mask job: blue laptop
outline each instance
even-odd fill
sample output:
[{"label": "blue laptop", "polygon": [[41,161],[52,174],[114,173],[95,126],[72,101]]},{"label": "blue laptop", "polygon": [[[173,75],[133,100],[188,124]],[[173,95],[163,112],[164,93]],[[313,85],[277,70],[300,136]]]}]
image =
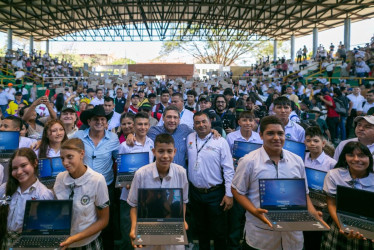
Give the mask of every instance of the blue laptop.
[{"label": "blue laptop", "polygon": [[318,207],[319,208],[323,208],[327,207],[326,195],[324,194],[323,190],[324,180],[327,173],[327,172],[322,171],[311,168],[305,167],[306,175],[308,184],[309,192],[310,190],[309,195],[314,206]]},{"label": "blue laptop", "polygon": [[61,172],[65,171],[65,169],[62,163],[62,161],[60,157],[55,157],[51,158],[40,158],[38,162],[39,168],[39,178],[40,182],[44,184],[47,188],[53,188],[57,175]]},{"label": "blue laptop", "polygon": [[11,157],[14,152],[19,148],[19,144],[20,132],[18,131],[0,131],[0,158],[6,159]]},{"label": "blue laptop", "polygon": [[117,159],[117,176],[115,184],[115,187],[123,187],[131,183],[134,177],[135,172],[141,167],[146,165],[150,163],[149,160],[149,152],[141,152],[139,153],[118,154]]},{"label": "blue laptop", "polygon": [[304,162],[305,156],[305,151],[306,147],[304,143],[302,143],[290,140],[285,140],[285,142],[283,148],[301,157]]},{"label": "blue laptop", "polygon": [[269,211],[263,215],[271,222],[275,231],[327,231],[328,228],[308,212],[307,204],[305,179],[294,178],[292,179],[259,179],[260,207]]},{"label": "blue laptop", "polygon": [[234,141],[233,150],[233,158],[238,159],[251,152],[258,149],[263,145],[261,144],[246,142],[238,141]]}]

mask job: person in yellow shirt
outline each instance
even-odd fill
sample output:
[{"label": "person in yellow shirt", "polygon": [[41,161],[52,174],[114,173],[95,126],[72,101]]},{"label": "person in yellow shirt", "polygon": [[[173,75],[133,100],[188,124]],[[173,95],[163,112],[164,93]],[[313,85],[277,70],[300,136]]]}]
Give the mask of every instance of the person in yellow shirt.
[{"label": "person in yellow shirt", "polygon": [[15,115],[17,113],[19,104],[24,103],[26,105],[28,105],[28,102],[26,100],[22,99],[22,93],[20,92],[16,92],[15,95],[15,100],[9,102],[8,107],[6,110],[7,114],[10,115]]}]

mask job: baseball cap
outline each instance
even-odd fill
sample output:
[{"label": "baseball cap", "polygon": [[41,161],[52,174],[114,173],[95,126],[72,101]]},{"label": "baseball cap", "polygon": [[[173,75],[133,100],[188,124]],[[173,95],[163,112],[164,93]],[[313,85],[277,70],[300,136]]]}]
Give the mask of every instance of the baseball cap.
[{"label": "baseball cap", "polygon": [[205,95],[201,95],[199,99],[199,102],[203,101],[210,102],[211,102],[211,100],[209,96]]},{"label": "baseball cap", "polygon": [[369,123],[373,125],[374,125],[374,116],[372,115],[369,115],[365,116],[357,116],[354,120],[355,124],[356,123],[362,119],[364,119]]},{"label": "baseball cap", "polygon": [[75,112],[76,112],[76,111],[73,105],[69,104],[64,106],[63,107],[61,110],[61,112],[64,112],[68,110]]},{"label": "baseball cap", "polygon": [[8,83],[8,86],[13,86],[13,83]]},{"label": "baseball cap", "polygon": [[17,92],[16,91],[15,96],[22,96],[22,93],[21,92]]}]

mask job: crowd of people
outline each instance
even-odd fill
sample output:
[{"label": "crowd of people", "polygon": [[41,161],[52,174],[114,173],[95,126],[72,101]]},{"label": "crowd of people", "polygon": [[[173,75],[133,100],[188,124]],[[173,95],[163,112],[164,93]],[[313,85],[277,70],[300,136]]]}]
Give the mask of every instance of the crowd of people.
[{"label": "crowd of people", "polygon": [[[1,110],[0,131],[20,131],[19,148],[8,161],[8,172],[0,165],[0,182],[7,180],[0,187],[0,241],[1,249],[6,249],[16,241],[22,228],[26,199],[73,199],[73,215],[71,236],[59,245],[64,249],[133,249],[136,229],[139,188],[181,188],[184,194],[185,222],[190,245],[184,246],[145,246],[151,249],[191,249],[198,239],[199,249],[210,249],[212,240],[215,249],[374,249],[372,239],[366,239],[358,232],[343,232],[336,215],[336,187],[340,185],[374,192],[373,156],[374,148],[374,87],[369,83],[359,86],[348,86],[345,81],[332,85],[323,74],[316,79],[305,86],[300,78],[289,81],[268,77],[238,83],[228,77],[214,81],[194,82],[190,85],[183,81],[153,79],[147,82],[131,79],[127,82],[102,80],[102,84],[74,81],[64,85],[62,93],[38,97],[34,94],[26,94],[11,84],[6,88],[0,85],[0,100]],[[267,211],[260,207],[259,178],[306,178],[305,167],[327,172],[324,188],[329,209],[320,211],[314,207],[307,193],[307,206],[310,213],[331,229],[325,233],[279,232],[271,230],[273,226],[265,216]],[[117,154],[148,152],[150,163],[136,171],[133,183],[122,188],[115,188]],[[60,157],[66,170],[58,175],[51,191],[38,180],[38,159]],[[237,162],[233,155],[235,141],[262,144],[260,148],[247,154]],[[305,144],[307,151],[304,159],[283,148],[286,139]],[[31,61],[42,67],[41,74],[59,61],[33,54]],[[62,74],[72,75],[69,64],[62,62],[58,71]]]}]

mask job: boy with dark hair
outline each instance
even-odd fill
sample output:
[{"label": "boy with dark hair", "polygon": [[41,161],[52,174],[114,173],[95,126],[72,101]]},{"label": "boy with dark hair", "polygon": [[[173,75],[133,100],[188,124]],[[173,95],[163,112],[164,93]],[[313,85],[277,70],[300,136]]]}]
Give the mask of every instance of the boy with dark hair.
[{"label": "boy with dark hair", "polygon": [[197,94],[195,90],[188,90],[187,93],[187,100],[185,104],[185,109],[187,109],[191,111],[192,112],[196,112],[197,108],[196,98]]},{"label": "boy with dark hair", "polygon": [[[8,116],[2,120],[2,122],[0,125],[0,131],[21,131],[24,123],[19,117],[13,116]],[[37,141],[36,140],[28,138],[29,137],[20,136],[19,144],[19,148],[25,147],[30,148],[33,143]]]},{"label": "boy with dark hair", "polygon": [[[156,161],[140,168],[136,171],[127,200],[127,202],[131,207],[130,213],[131,225],[130,236],[131,240],[135,240],[136,236],[135,233],[137,218],[138,194],[138,188],[183,188],[183,211],[185,214],[186,208],[186,203],[188,203],[188,183],[186,171],[182,166],[172,163],[176,150],[173,137],[168,134],[160,134],[155,137],[154,148],[151,150],[156,158]],[[173,246],[173,249],[185,249],[185,245],[180,245],[178,246]],[[188,226],[185,221],[185,227],[187,230]]]}]

